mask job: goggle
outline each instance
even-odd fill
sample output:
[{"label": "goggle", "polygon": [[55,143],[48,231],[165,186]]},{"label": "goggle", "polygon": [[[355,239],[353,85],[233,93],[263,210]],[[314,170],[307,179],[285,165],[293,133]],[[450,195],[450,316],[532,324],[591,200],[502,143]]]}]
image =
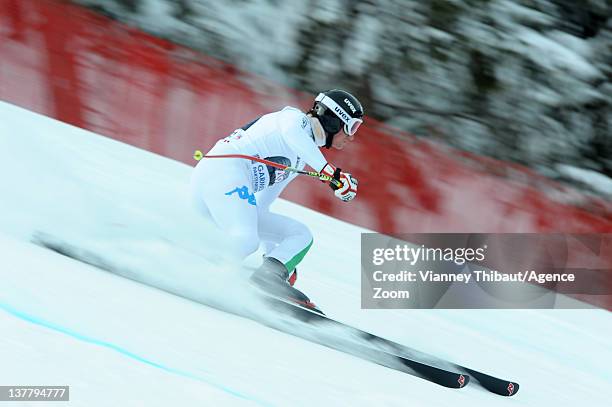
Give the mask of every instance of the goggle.
[{"label": "goggle", "polygon": [[315,99],[315,102],[319,102],[328,109],[336,115],[344,124],[344,131],[347,135],[352,136],[356,133],[358,129],[363,122],[363,120],[359,118],[355,118],[350,116],[345,110],[332,99],[321,92]]}]

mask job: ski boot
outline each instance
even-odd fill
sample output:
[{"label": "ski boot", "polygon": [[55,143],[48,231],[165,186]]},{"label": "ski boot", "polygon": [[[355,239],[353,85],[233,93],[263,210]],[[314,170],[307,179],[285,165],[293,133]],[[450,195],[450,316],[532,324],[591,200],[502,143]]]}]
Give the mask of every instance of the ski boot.
[{"label": "ski boot", "polygon": [[309,298],[301,291],[293,287],[297,275],[295,272],[290,276],[288,271],[282,262],[274,258],[266,257],[261,267],[253,273],[250,279],[252,283],[270,295],[277,297],[281,299],[286,299],[303,307],[319,312],[315,304],[311,302]]}]

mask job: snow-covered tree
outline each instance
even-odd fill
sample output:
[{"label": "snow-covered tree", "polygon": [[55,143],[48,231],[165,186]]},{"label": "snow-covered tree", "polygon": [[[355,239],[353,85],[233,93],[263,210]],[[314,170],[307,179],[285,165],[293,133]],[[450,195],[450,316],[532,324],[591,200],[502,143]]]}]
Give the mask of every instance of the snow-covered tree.
[{"label": "snow-covered tree", "polygon": [[236,0],[224,2],[201,0],[78,0],[83,3],[154,33],[229,61],[244,69],[270,77],[287,85],[313,92],[326,88],[339,87],[352,91],[363,101],[369,115],[422,137],[435,137],[459,148],[528,165],[552,177],[567,177],[557,165],[568,164],[612,176],[612,7],[608,0],[432,0],[426,2],[394,0]]}]

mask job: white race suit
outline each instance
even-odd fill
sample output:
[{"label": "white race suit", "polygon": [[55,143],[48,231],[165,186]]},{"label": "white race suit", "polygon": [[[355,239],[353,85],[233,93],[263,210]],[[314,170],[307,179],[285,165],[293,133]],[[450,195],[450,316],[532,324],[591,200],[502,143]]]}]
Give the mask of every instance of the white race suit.
[{"label": "white race suit", "polygon": [[[266,245],[266,255],[282,262],[291,273],[311,247],[313,240],[310,230],[299,221],[270,211],[269,206],[298,174],[283,171],[256,161],[239,158],[202,158],[194,169],[191,180],[191,190],[194,203],[199,212],[211,218],[221,230],[229,236],[234,244],[233,253],[241,259],[256,251],[262,242]],[[261,158],[302,170],[306,164],[320,172],[327,163],[315,140],[310,117],[294,107],[286,107],[280,111],[264,115],[216,143],[206,155],[240,154]]]}]

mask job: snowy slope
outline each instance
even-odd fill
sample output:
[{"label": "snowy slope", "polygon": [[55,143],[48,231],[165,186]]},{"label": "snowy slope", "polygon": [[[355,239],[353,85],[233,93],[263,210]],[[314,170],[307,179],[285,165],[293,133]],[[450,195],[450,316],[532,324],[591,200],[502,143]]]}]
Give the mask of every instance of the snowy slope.
[{"label": "snowy slope", "polygon": [[[189,298],[214,303],[231,301],[237,308],[245,304],[243,297],[227,296],[239,271],[223,262],[221,245],[210,224],[194,214],[187,195],[190,167],[0,102],[0,255],[0,357],[11,369],[0,369],[0,384],[71,384],[71,406],[202,405],[351,405],[495,406],[511,402],[520,405],[604,405],[609,400],[612,376],[608,367],[612,354],[609,345],[612,328],[610,313],[599,310],[468,311],[454,310],[360,310],[359,305],[359,228],[330,219],[286,201],[279,201],[274,209],[300,218],[312,227],[316,245],[302,265],[299,285],[331,316],[429,353],[521,383],[521,390],[511,401],[470,387],[452,391],[291,336],[166,292],[175,292]],[[31,243],[39,240],[62,242],[119,274],[160,287],[163,291],[91,267]],[[340,239],[343,243],[339,256],[332,253]]]}]

